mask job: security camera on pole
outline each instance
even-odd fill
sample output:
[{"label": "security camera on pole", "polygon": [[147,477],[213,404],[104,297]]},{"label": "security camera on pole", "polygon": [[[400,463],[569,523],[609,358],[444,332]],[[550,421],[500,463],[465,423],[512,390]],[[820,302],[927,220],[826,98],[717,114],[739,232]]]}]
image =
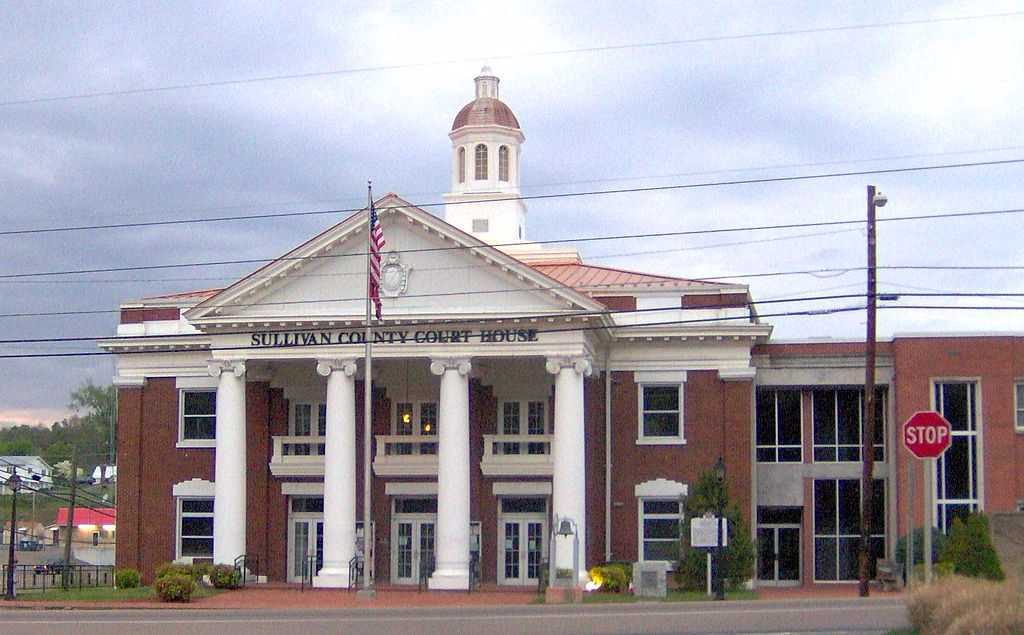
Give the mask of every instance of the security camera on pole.
[{"label": "security camera on pole", "polygon": [[903,424],[902,435],[904,445],[911,454],[922,460],[924,498],[924,545],[925,583],[930,584],[932,576],[931,529],[934,524],[933,513],[934,462],[950,447],[952,439],[952,426],[940,413],[932,411],[918,411]]}]

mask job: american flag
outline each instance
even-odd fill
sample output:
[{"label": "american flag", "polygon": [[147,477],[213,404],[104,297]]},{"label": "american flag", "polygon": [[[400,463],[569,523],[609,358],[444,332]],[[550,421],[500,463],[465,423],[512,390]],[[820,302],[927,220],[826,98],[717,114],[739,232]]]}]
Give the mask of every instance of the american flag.
[{"label": "american flag", "polygon": [[369,297],[374,304],[376,319],[382,319],[382,308],[380,294],[381,252],[385,245],[382,229],[371,198],[370,204],[369,219],[370,226],[369,233],[369,277],[368,285]]}]

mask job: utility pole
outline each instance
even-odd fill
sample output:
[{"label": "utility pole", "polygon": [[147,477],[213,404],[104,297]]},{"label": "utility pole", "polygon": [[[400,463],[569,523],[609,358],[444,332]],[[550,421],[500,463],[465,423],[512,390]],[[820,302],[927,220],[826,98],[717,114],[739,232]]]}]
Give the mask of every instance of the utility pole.
[{"label": "utility pole", "polygon": [[861,495],[862,499],[861,518],[861,532],[859,548],[859,595],[866,598],[869,594],[871,521],[874,507],[873,484],[875,420],[876,313],[876,207],[884,206],[887,201],[886,197],[876,190],[874,185],[867,185],[867,272],[865,364],[864,405],[864,419],[861,454],[862,462]]},{"label": "utility pole", "polygon": [[5,600],[15,600],[15,588],[14,584],[15,576],[15,545],[17,530],[17,495],[20,488],[20,479],[15,468],[8,480],[6,484],[11,491],[12,499],[9,549],[6,582],[6,587]]},{"label": "utility pole", "polygon": [[69,585],[69,579],[71,559],[71,551],[73,528],[73,520],[75,511],[77,488],[77,471],[78,467],[77,458],[77,447],[72,447],[71,472],[70,500],[65,528],[66,530],[62,574],[62,588],[67,589]]}]

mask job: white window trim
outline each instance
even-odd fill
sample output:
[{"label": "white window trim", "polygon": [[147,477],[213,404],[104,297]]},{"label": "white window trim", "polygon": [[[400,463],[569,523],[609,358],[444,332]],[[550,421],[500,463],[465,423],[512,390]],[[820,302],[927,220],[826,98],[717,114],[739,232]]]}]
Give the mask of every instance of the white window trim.
[{"label": "white window trim", "polygon": [[544,412],[544,431],[542,434],[552,434],[550,407],[546,398],[539,398],[537,399],[506,399],[498,401],[497,410],[497,429],[500,434],[504,434],[504,407],[506,403],[519,403],[519,434],[524,435],[529,434],[529,404],[533,402],[538,402],[543,404]]},{"label": "white window trim", "polygon": [[[684,525],[683,520],[684,510],[681,495],[637,495],[637,562],[659,562],[665,564],[666,571],[674,570],[678,567],[678,562],[659,560],[646,560],[644,557],[644,521],[645,517],[644,508],[644,503],[650,501],[672,501],[679,504],[678,522],[681,533]],[[654,518],[664,518],[668,516],[667,514],[650,514]],[[687,487],[683,484],[683,488],[684,494]]]},{"label": "white window trim", "polygon": [[[685,410],[684,396],[685,392],[685,380],[680,382],[668,381],[644,381],[640,380],[637,384],[637,432],[636,445],[686,445],[684,416]],[[648,386],[675,386],[678,390],[679,416],[679,434],[672,436],[644,436],[643,432],[644,414],[643,401],[644,389]]]},{"label": "white window trim", "polygon": [[422,415],[421,408],[423,404],[434,404],[437,410],[437,420],[435,424],[439,429],[440,423],[440,411],[439,402],[434,400],[412,400],[396,399],[392,408],[391,427],[391,435],[398,435],[399,404],[406,403],[412,404],[413,409],[411,422],[412,428],[412,436],[437,436],[436,430],[432,433],[424,434],[420,431],[421,419]]},{"label": "white window trim", "polygon": [[975,455],[972,459],[977,462],[976,466],[975,487],[976,498],[962,499],[939,499],[935,480],[938,474],[939,459],[932,460],[930,473],[932,478],[933,496],[932,518],[935,527],[940,528],[940,504],[963,504],[972,506],[972,511],[985,512],[985,472],[984,417],[982,385],[981,377],[950,376],[948,377],[932,377],[930,381],[930,402],[932,411],[941,412],[940,404],[936,403],[936,388],[937,384],[962,383],[973,383],[975,387],[974,396],[975,428],[974,432],[952,431],[953,437],[975,435]]},{"label": "white window trim", "polygon": [[[319,431],[319,410],[321,406],[326,407],[323,401],[296,401],[289,409],[289,415],[288,428],[290,436],[308,436],[317,438],[321,438]],[[310,435],[300,435],[296,434],[296,409],[300,406],[310,406]]]},{"label": "white window trim", "polygon": [[[185,415],[184,404],[186,393],[210,392],[216,393],[216,389],[205,388],[202,387],[198,388],[179,388],[178,393],[178,432],[176,448],[216,448],[216,436],[212,439],[184,439],[184,419]],[[216,429],[216,412],[215,410],[214,424]]]},{"label": "white window trim", "polygon": [[[814,583],[823,584],[848,584],[857,580],[839,579],[818,579],[815,561],[817,557],[816,548],[816,542],[818,538],[834,538],[838,541],[841,538],[859,537],[859,534],[839,534],[839,500],[838,495],[839,481],[852,480],[859,482],[859,478],[824,477],[812,479],[811,488],[811,534],[810,538],[812,545],[812,577]],[[813,484],[818,481],[828,481],[836,483],[836,534],[818,534],[816,524],[814,509],[815,501]],[[890,529],[887,523],[885,533],[871,533],[870,538],[885,538],[884,556],[888,556],[890,547],[887,533]],[[883,486],[883,491],[886,498],[884,502],[887,507],[889,504],[887,487]],[[860,500],[858,504],[858,510],[863,510],[863,492],[860,492]],[[836,558],[837,578],[839,567],[839,553],[837,548]],[[874,481],[887,479],[872,478]]]},{"label": "white window trim", "polygon": [[[213,496],[174,496],[176,512],[175,521],[175,561],[191,564],[196,556],[182,556],[181,552],[182,534],[181,536],[182,510],[182,502],[185,500],[213,500]],[[204,517],[208,516],[213,519],[213,512],[208,513],[194,514],[198,517]]]},{"label": "white window trim", "polygon": [[1014,383],[1013,389],[1014,395],[1014,428],[1017,433],[1024,433],[1024,425],[1021,424],[1024,422],[1024,399],[1021,399],[1021,396],[1024,391],[1024,379],[1019,378]]}]

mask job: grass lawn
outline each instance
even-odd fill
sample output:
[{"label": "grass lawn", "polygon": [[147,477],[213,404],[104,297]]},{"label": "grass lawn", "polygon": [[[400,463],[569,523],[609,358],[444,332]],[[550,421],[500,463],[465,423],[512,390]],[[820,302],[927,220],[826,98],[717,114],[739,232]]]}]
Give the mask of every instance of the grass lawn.
[{"label": "grass lawn", "polygon": [[[79,589],[75,588],[64,591],[60,589],[48,589],[44,592],[33,590],[23,590],[18,593],[17,600],[54,602],[59,601],[86,601],[109,602],[139,600],[154,600],[158,599],[152,587],[141,587],[125,589],[115,589],[111,587],[93,587]],[[192,598],[200,598],[219,594],[221,590],[198,586],[193,593]]]},{"label": "grass lawn", "polygon": [[[597,592],[584,594],[583,603],[631,603],[639,601],[655,601],[674,602],[697,601],[709,601],[713,599],[704,592],[694,591],[669,590],[665,599],[651,598],[641,598],[628,593],[603,593]],[[726,600],[754,600],[759,597],[755,591],[740,590],[727,592]]]}]

